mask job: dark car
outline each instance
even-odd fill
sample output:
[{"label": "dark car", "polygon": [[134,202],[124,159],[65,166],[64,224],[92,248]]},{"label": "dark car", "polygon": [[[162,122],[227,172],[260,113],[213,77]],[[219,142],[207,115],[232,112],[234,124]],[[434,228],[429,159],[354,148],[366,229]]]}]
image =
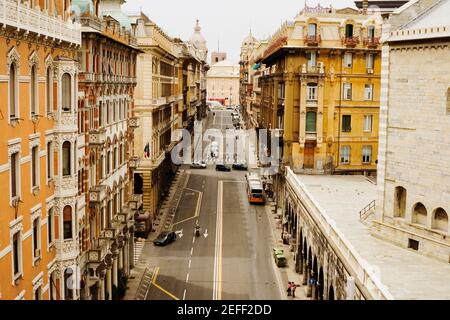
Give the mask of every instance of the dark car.
[{"label": "dark car", "polygon": [[164,246],[169,244],[175,241],[176,239],[176,233],[174,232],[161,232],[158,237],[153,241],[155,246]]},{"label": "dark car", "polygon": [[219,171],[230,172],[231,170],[231,168],[225,165],[221,164],[217,164],[215,169],[217,170],[215,171]]},{"label": "dark car", "polygon": [[242,164],[233,164],[232,167],[234,170],[243,171],[247,171],[248,169],[248,167],[246,165]]}]

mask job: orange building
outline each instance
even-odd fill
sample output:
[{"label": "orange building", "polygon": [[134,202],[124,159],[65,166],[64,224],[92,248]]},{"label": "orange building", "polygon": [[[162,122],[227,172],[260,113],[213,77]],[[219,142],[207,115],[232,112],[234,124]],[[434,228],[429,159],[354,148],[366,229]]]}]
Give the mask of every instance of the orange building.
[{"label": "orange building", "polygon": [[[0,192],[3,198],[0,205],[0,299],[60,299],[64,293],[63,279],[72,277],[75,272],[66,270],[77,258],[73,250],[77,246],[76,231],[76,201],[72,194],[77,194],[77,184],[75,156],[77,127],[76,122],[77,73],[76,54],[81,42],[80,26],[69,19],[70,0],[38,1],[24,3],[16,0],[1,0],[0,5],[0,93],[1,99],[0,109],[1,142],[0,147]],[[61,257],[67,257],[62,264]]]}]

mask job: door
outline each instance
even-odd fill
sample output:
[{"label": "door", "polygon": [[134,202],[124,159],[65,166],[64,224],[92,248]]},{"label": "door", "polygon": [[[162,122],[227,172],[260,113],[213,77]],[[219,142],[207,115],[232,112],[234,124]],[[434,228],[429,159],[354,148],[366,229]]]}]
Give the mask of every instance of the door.
[{"label": "door", "polygon": [[310,169],[314,168],[314,144],[306,144],[304,150],[304,168],[306,169]]}]

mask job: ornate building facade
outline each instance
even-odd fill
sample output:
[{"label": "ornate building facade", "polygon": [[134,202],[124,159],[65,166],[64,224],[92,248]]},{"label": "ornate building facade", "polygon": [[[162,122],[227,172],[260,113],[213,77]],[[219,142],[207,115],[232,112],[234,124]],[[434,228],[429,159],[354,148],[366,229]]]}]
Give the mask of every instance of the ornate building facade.
[{"label": "ornate building facade", "polygon": [[78,134],[78,193],[80,197],[79,203],[85,205],[79,208],[79,235],[80,250],[79,254],[80,284],[74,298],[98,300],[110,300],[117,297],[120,279],[128,275],[134,262],[134,215],[142,200],[140,195],[133,194],[133,171],[136,165],[131,157],[133,146],[133,131],[139,125],[134,115],[134,88],[136,84],[136,70],[137,44],[127,17],[121,10],[122,0],[96,1],[74,0],[73,4],[79,8],[82,27],[82,49],[79,56]]},{"label": "ornate building facade", "polygon": [[207,87],[208,99],[222,99],[226,100],[226,105],[239,105],[239,65],[229,60],[224,60],[213,64],[207,74]]},{"label": "ornate building facade", "polygon": [[78,71],[76,59],[81,43],[80,25],[70,19],[70,1],[57,0],[53,1],[29,2],[8,0],[0,2],[0,91],[5,103],[1,103],[2,141],[0,156],[0,179],[1,191],[5,198],[0,203],[0,268],[2,275],[0,282],[0,299],[61,299],[73,297],[71,289],[64,280],[71,278],[77,271],[77,261],[79,249],[78,225],[79,211],[77,180],[77,87]]}]

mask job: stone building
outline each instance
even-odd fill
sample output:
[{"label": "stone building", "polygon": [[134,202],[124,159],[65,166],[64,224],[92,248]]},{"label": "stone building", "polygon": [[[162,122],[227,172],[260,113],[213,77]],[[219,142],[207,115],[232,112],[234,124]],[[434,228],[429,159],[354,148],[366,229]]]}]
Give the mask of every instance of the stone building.
[{"label": "stone building", "polygon": [[81,29],[79,23],[72,23],[69,10],[72,1],[30,1],[2,0],[0,5],[0,93],[2,100],[0,107],[1,142],[0,153],[0,190],[3,198],[0,204],[0,299],[23,299],[32,300],[73,298],[72,293],[65,280],[76,274],[79,249],[78,220],[83,213],[78,202],[77,173],[77,87],[78,71],[76,59],[81,43]]},{"label": "stone building", "polygon": [[450,24],[449,18],[450,0],[433,1],[417,0],[409,3],[391,14],[385,25],[383,52],[383,74],[380,127],[380,153],[378,169],[378,191],[377,213],[373,228],[374,235],[388,240],[400,246],[438,259],[448,263],[450,258],[450,228],[448,220],[450,211],[450,147]]},{"label": "stone building", "polygon": [[194,120],[201,117],[205,112],[206,100],[205,71],[207,51],[206,42],[200,32],[198,20],[193,35],[188,43],[172,38],[144,14],[140,12],[139,16],[132,16],[132,26],[136,33],[138,46],[142,53],[138,56],[137,65],[137,81],[135,110],[141,125],[136,131],[133,152],[138,164],[135,174],[134,193],[143,195],[143,213],[152,217],[157,215],[162,199],[170,184],[171,179],[177,167],[172,163],[171,152],[182,136],[176,136],[176,129],[186,128],[193,130]]},{"label": "stone building", "polygon": [[223,60],[223,61],[216,63],[212,65],[207,74],[207,91],[208,99],[216,99],[225,100],[227,105],[239,105],[239,64],[233,62],[229,60]]},{"label": "stone building", "polygon": [[212,52],[211,55],[211,65],[213,65],[219,62],[226,60],[227,56],[226,52]]},{"label": "stone building", "polygon": [[80,285],[74,291],[74,299],[103,300],[117,299],[116,293],[123,277],[128,276],[134,263],[134,215],[141,196],[132,194],[134,161],[130,157],[133,146],[133,130],[139,125],[134,115],[134,88],[136,84],[136,58],[138,51],[130,22],[121,9],[122,0],[97,1],[93,0],[73,0],[73,6],[78,8],[82,25],[82,49],[79,55],[79,74],[77,161],[79,206],[78,219]]}]

